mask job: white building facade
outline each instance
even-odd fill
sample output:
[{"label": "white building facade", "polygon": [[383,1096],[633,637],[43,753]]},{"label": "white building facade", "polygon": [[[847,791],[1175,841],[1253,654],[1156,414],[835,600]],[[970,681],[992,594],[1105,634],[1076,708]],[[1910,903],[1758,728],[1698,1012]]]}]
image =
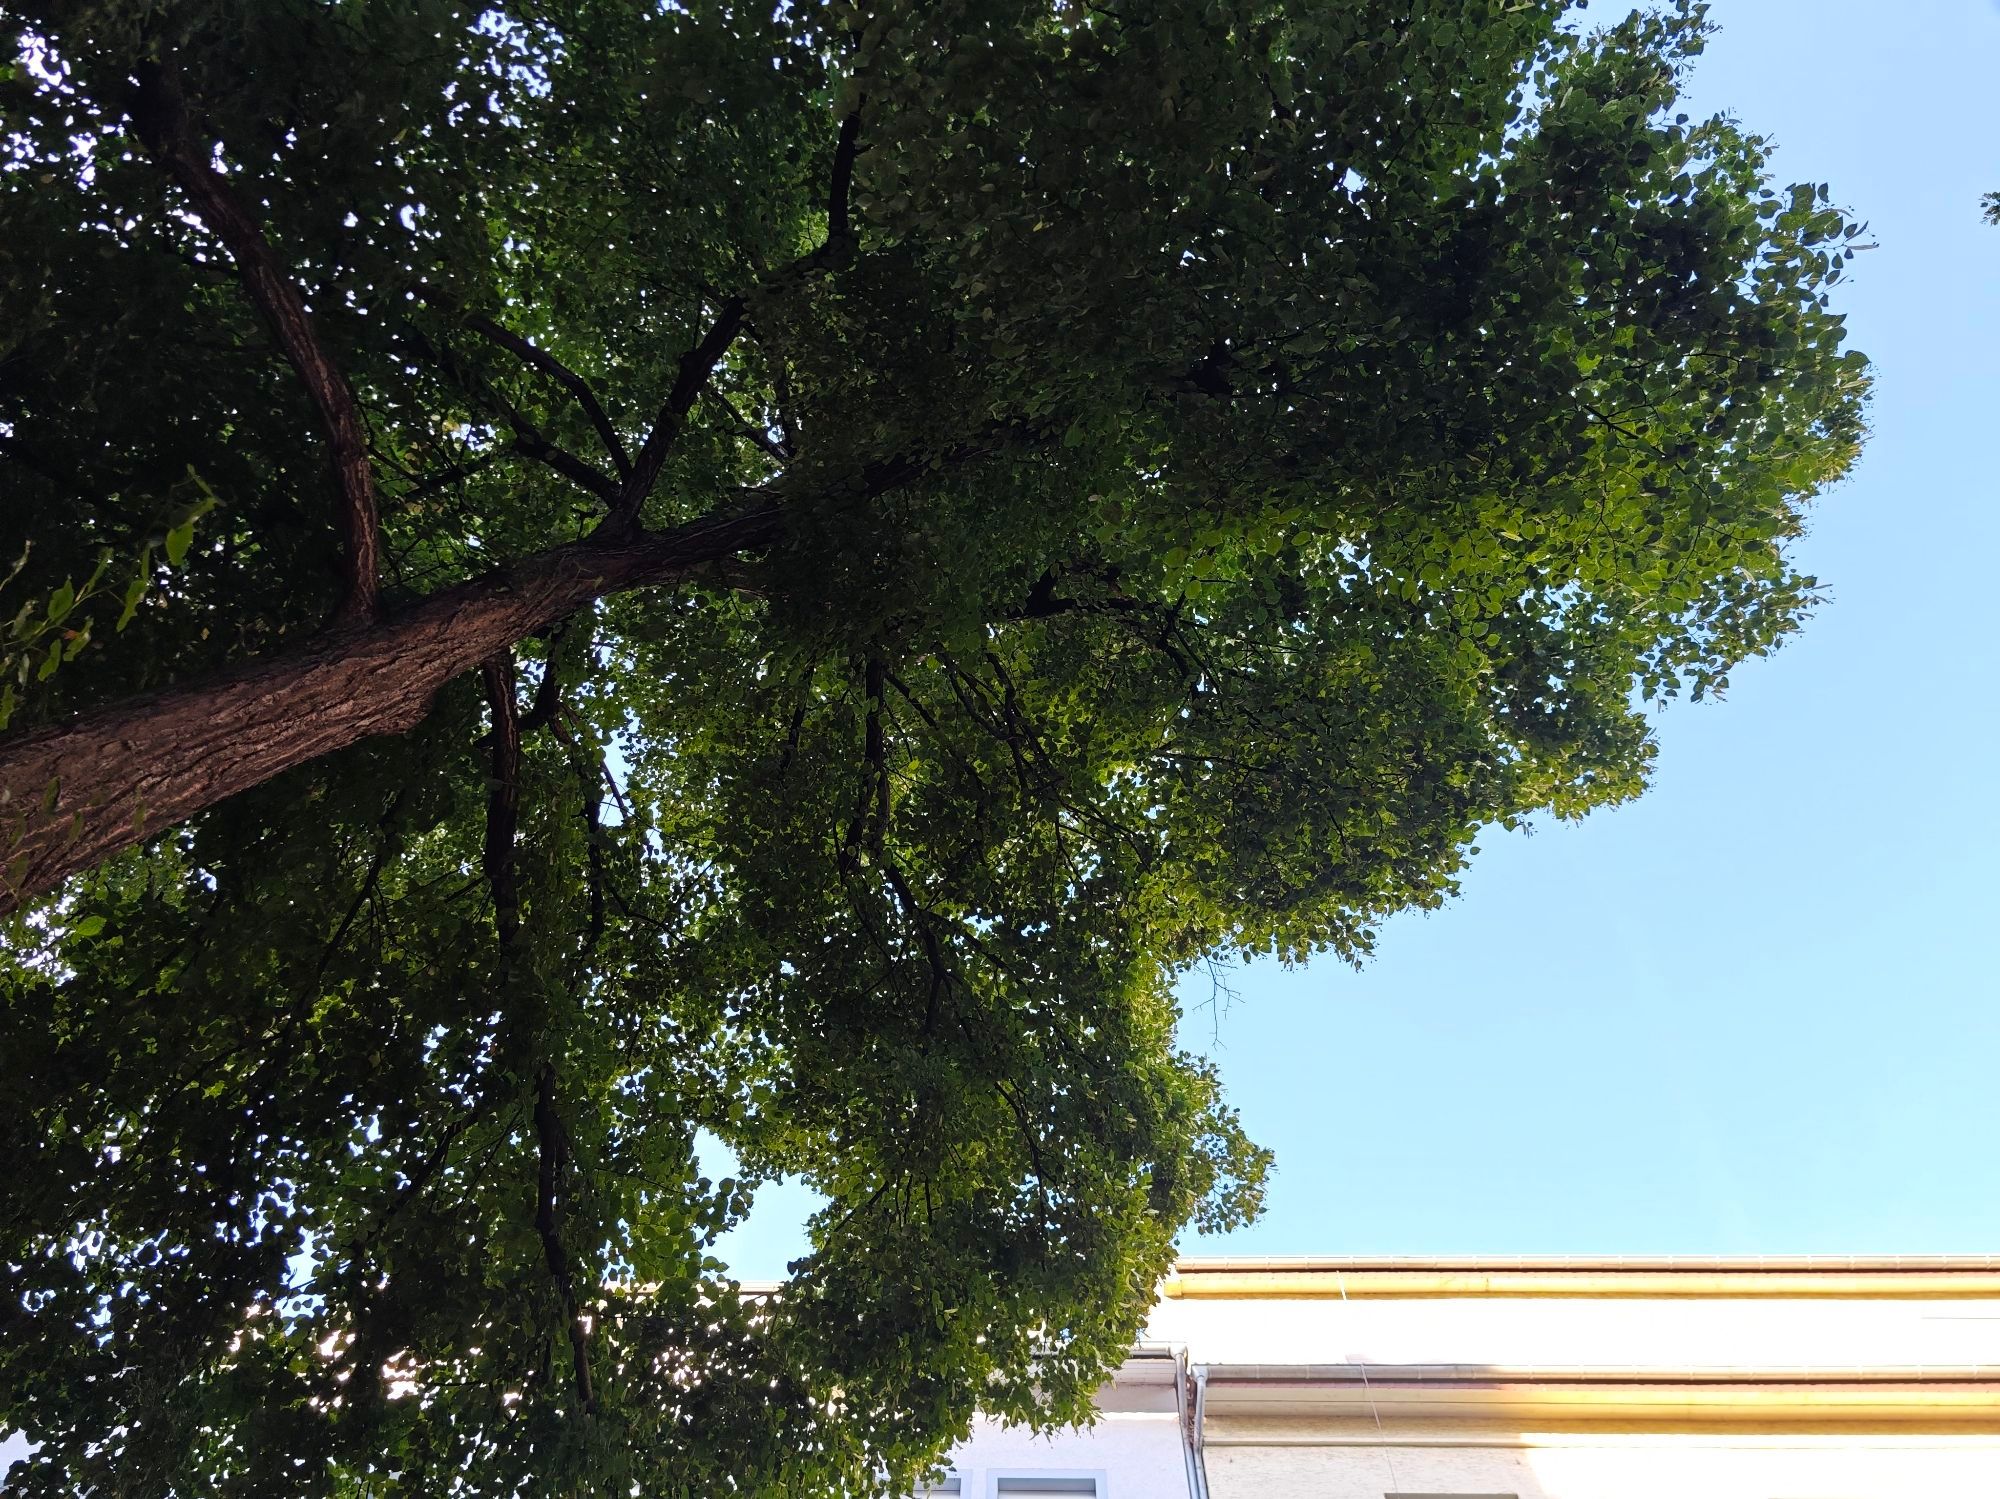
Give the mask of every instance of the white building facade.
[{"label": "white building facade", "polygon": [[2000,1499],[2000,1256],[1989,1258],[1186,1260],[1164,1286],[1145,1341],[1100,1396],[1097,1426],[1041,1440],[989,1422],[954,1454],[950,1493],[983,1499],[1726,1499]]}]

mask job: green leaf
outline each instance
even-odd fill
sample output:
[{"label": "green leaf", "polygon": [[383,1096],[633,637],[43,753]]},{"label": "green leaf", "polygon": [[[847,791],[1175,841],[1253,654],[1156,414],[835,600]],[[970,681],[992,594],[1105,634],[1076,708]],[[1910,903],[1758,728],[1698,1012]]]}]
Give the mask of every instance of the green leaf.
[{"label": "green leaf", "polygon": [[184,521],[169,529],[164,538],[163,548],[168,564],[175,567],[180,566],[192,542],[196,517],[190,514]]},{"label": "green leaf", "polygon": [[124,592],[121,610],[114,628],[121,633],[135,616],[140,603],[149,585],[151,565],[151,549],[149,546],[142,555],[140,562]]}]

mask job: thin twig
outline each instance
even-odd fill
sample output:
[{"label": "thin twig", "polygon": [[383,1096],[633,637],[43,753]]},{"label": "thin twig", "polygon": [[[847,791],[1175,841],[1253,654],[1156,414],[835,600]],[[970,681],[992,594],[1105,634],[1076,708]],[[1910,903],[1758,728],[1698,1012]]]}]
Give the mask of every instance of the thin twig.
[{"label": "thin twig", "polygon": [[492,761],[484,852],[484,870],[494,901],[496,928],[503,957],[512,947],[519,928],[519,899],[514,856],[514,846],[519,804],[520,726],[516,707],[512,651],[488,659],[480,669],[493,722],[491,751]]}]

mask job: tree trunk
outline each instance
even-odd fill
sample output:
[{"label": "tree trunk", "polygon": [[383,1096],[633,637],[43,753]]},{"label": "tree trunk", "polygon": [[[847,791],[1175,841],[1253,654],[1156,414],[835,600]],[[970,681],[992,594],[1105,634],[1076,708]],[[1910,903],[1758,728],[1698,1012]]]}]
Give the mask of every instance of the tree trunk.
[{"label": "tree trunk", "polygon": [[701,519],[666,532],[618,541],[587,540],[555,548],[430,597],[406,612],[362,626],[333,628],[293,649],[210,677],[126,700],[62,724],[29,730],[0,742],[0,915],[118,852],[285,771],[370,736],[407,731],[420,721],[445,683],[595,598],[673,580],[700,566],[776,539],[778,508],[768,504],[746,514]]}]

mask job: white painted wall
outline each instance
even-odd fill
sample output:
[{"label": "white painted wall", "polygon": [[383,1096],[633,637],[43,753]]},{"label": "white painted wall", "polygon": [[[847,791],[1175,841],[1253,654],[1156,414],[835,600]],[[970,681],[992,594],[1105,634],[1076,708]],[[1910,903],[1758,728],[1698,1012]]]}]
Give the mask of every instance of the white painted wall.
[{"label": "white painted wall", "polygon": [[1720,1443],[1682,1436],[1635,1443],[1612,1438],[1546,1447],[1208,1447],[1205,1464],[1212,1499],[1383,1499],[1386,1494],[1509,1495],[1524,1499],[1991,1499],[2000,1494],[2000,1447],[1992,1436],[1899,1439],[1828,1436]]},{"label": "white painted wall", "polygon": [[1186,1347],[1196,1364],[1484,1364],[1508,1367],[1847,1368],[1862,1366],[2000,1366],[2000,1300],[1731,1299],[1487,1298],[1384,1299],[1167,1299],[1156,1306],[1147,1339]]},{"label": "white painted wall", "polygon": [[1102,1414],[1095,1427],[1040,1437],[990,1421],[978,1421],[970,1439],[953,1452],[953,1468],[961,1477],[961,1499],[991,1499],[997,1475],[1035,1472],[1063,1475],[1103,1474],[1102,1499],[1189,1499],[1186,1463],[1177,1416],[1170,1412]]},{"label": "white painted wall", "polygon": [[[1482,1298],[1167,1300],[1154,1313],[1148,1337],[1185,1346],[1195,1365],[1456,1364],[1525,1369],[1697,1369],[1840,1370],[1871,1366],[2000,1370],[2000,1303],[1993,1300]],[[1828,1429],[1776,1436],[1739,1426],[1735,1432],[1482,1429],[1447,1421],[1371,1427],[1312,1418],[1221,1417],[1211,1410],[1204,1461],[1212,1499],[1383,1499],[1387,1494],[1506,1495],[1534,1499],[2000,1499],[2000,1434],[1968,1428],[1943,1434]]]}]

